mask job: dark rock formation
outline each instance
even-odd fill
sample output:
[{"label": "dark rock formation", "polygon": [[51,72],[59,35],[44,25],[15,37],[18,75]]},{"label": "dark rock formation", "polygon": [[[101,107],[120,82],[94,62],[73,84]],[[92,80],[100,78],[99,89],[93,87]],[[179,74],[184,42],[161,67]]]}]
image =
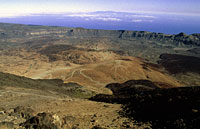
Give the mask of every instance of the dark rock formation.
[{"label": "dark rock formation", "polygon": [[158,88],[159,87],[152,82],[147,80],[130,80],[122,84],[116,83],[112,83],[107,85],[106,87],[112,90],[113,94],[116,95],[131,94],[132,94],[133,91],[142,91],[154,89]]},{"label": "dark rock formation", "polygon": [[14,110],[14,114],[20,114],[21,117],[25,119],[28,119],[32,117],[34,112],[34,110],[30,108],[27,108],[20,106],[16,107]]},{"label": "dark rock formation", "polygon": [[28,129],[59,129],[59,127],[54,123],[54,119],[52,115],[47,113],[39,113],[38,115],[33,117],[29,119],[24,123],[23,123],[20,125]]},{"label": "dark rock formation", "polygon": [[27,120],[33,117],[34,110],[30,108],[28,108],[21,106],[17,106],[19,107],[8,109],[4,109],[0,115],[0,129],[19,129],[19,128],[21,129],[20,124],[24,123]]},{"label": "dark rock formation", "polygon": [[127,103],[127,99],[129,99],[129,97],[136,94],[141,91],[147,91],[155,89],[159,88],[158,87],[158,86],[152,82],[148,80],[131,80],[121,84],[117,83],[112,83],[107,85],[106,87],[110,89],[113,93],[113,95],[98,94],[90,98],[90,100],[98,101],[102,102],[113,103],[119,103],[123,104]]},{"label": "dark rock formation", "polygon": [[122,115],[138,121],[145,122],[150,122],[155,129],[160,128],[165,128],[169,129],[174,128],[180,129],[185,128],[191,128],[191,129],[199,127],[200,117],[200,96],[199,98],[200,91],[200,87],[189,87],[173,88],[161,89],[156,87],[152,82],[139,80],[140,81],[131,81],[121,84],[111,84],[107,86],[113,90],[114,95],[106,95],[100,94],[93,97],[90,99],[92,100],[111,103],[119,103],[124,105],[122,107],[123,111],[119,113],[123,114]]}]

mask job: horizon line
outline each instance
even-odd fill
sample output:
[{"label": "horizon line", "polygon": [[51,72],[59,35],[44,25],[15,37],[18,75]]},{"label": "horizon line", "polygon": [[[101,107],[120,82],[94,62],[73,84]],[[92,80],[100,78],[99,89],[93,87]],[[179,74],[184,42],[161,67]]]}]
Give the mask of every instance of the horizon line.
[{"label": "horizon line", "polygon": [[4,14],[6,13],[0,13],[0,18],[10,18],[21,17],[25,16],[40,15],[56,15],[63,14],[72,13],[70,14],[77,13],[88,13],[103,12],[107,12],[122,13],[130,13],[145,14],[163,15],[175,15],[190,16],[200,16],[200,14],[198,13],[189,13],[173,12],[163,12],[147,11],[125,11],[109,10],[99,10],[97,11],[69,11],[63,12],[65,11],[59,12],[43,12],[33,13],[35,12],[31,13],[33,12],[27,13],[15,13],[17,14],[10,13]]}]

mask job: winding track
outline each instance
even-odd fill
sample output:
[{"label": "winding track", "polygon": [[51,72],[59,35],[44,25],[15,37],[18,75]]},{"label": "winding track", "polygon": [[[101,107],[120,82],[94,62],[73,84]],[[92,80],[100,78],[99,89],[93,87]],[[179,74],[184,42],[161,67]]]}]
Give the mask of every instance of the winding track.
[{"label": "winding track", "polygon": [[73,77],[76,71],[80,70],[78,69],[76,69],[72,71],[70,76],[67,78],[65,76],[64,80],[67,80]]},{"label": "winding track", "polygon": [[84,74],[83,71],[86,69],[82,69],[79,71],[82,76],[89,79],[90,81],[95,83],[99,85],[103,85],[104,87],[105,84],[98,81],[93,80],[92,78]]},{"label": "winding track", "polygon": [[[106,85],[106,84],[92,79],[89,75],[88,77],[86,74],[85,75],[83,71],[88,69],[78,68],[77,68],[73,70],[70,74],[66,76],[62,76],[62,79],[67,81],[68,80],[74,77],[74,74],[77,72],[85,78],[86,78],[91,82],[95,83],[95,84],[103,86]],[[47,71],[38,75],[36,76],[38,77],[32,77],[35,79],[43,78],[43,77],[51,75],[49,76],[52,76],[52,74],[50,73],[55,72],[59,70],[61,70],[72,69],[70,68],[62,67],[64,68],[59,68],[52,70]],[[115,64],[114,65],[111,69],[112,70],[114,70],[114,75],[116,79],[118,77],[116,76],[120,77],[119,76],[118,74],[117,76],[117,70],[120,68],[126,69],[124,68],[127,68],[122,65],[121,64],[121,60],[115,60]]]},{"label": "winding track", "polygon": [[68,67],[64,67],[62,68],[58,68],[51,70],[46,71],[40,74],[38,74],[32,77],[34,79],[40,79],[44,78],[44,77],[49,75],[52,76],[52,74],[50,73],[55,72],[61,70],[65,70],[72,69]]},{"label": "winding track", "polygon": [[117,77],[117,72],[118,68],[122,68],[126,69],[127,68],[121,65],[121,60],[115,60],[115,64],[117,65],[114,65],[111,69],[111,70],[114,69],[114,75],[116,79]]}]

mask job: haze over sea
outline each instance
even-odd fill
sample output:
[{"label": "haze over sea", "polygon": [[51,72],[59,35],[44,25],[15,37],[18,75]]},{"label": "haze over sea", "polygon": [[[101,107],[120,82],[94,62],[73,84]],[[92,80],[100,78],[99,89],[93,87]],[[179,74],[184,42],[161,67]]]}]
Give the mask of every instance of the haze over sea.
[{"label": "haze over sea", "polygon": [[132,13],[104,11],[99,12],[83,13],[74,13],[52,14],[35,14],[24,16],[20,16],[4,18],[0,18],[0,22],[11,23],[25,24],[32,25],[42,25],[53,26],[76,27],[81,27],[91,29],[95,29],[118,30],[127,30],[144,31],[148,31],[161,33],[172,34],[176,34],[182,32],[189,34],[194,33],[200,33],[200,16],[174,15],[176,14],[150,14]]}]

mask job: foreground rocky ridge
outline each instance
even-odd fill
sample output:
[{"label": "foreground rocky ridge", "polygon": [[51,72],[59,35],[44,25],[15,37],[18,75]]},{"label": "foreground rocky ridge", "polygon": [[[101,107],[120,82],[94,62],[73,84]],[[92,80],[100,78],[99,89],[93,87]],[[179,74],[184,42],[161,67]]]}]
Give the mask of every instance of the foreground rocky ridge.
[{"label": "foreground rocky ridge", "polygon": [[[124,129],[128,127],[134,128],[141,127],[145,128],[150,126],[147,124],[137,125],[137,123],[133,123],[132,121],[125,117],[121,117],[118,113],[120,110],[120,105],[116,104],[110,104],[95,102],[90,101],[86,99],[82,99],[81,94],[78,96],[72,97],[76,94],[75,91],[76,87],[81,87],[76,84],[65,84],[70,86],[66,86],[67,89],[62,89],[61,82],[53,80],[33,80],[8,74],[5,74],[6,78],[2,79],[3,73],[1,73],[0,88],[0,128],[7,129],[14,129],[12,128],[21,129],[31,129],[35,128],[42,129],[64,129],[62,128],[72,129],[76,128],[85,129],[92,128],[90,129],[101,128],[111,129],[114,128],[120,128]],[[57,85],[61,90],[51,90],[56,89]],[[12,84],[16,81],[16,86]],[[69,96],[71,92],[73,96]]]}]

